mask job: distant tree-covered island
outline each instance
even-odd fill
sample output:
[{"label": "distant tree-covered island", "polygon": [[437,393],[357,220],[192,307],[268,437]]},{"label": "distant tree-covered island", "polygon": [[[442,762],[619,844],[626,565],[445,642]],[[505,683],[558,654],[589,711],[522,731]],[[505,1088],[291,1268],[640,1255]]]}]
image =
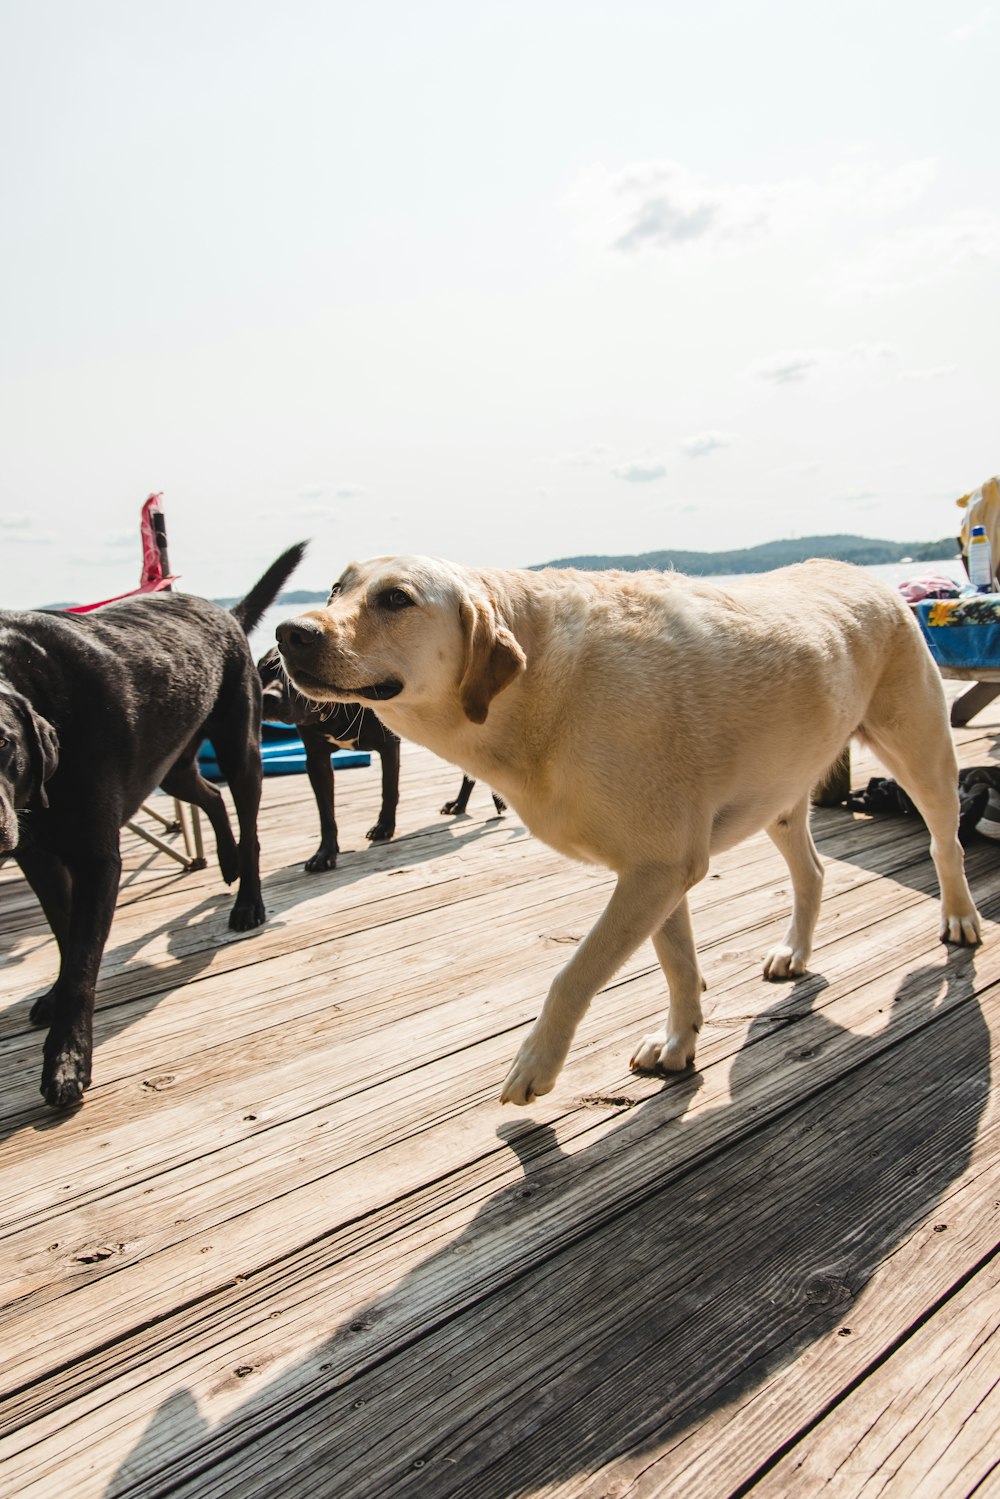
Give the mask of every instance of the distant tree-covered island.
[{"label": "distant tree-covered island", "polygon": [[[838,559],[861,565],[889,564],[902,561],[927,562],[939,561],[959,556],[959,542],[952,537],[926,542],[898,542],[845,534],[777,540],[750,548],[708,552],[676,550],[665,550],[633,555],[579,555],[531,565],[529,571],[549,567],[571,567],[587,570],[621,569],[626,571],[673,570],[700,576],[726,575],[764,572],[793,563],[817,557]],[[299,589],[282,593],[277,602],[285,607],[325,602],[327,593]],[[230,608],[238,600],[225,598],[215,601]]]},{"label": "distant tree-covered island", "polygon": [[626,571],[669,570],[704,576],[763,572],[812,558],[830,558],[862,565],[889,564],[904,561],[936,561],[958,556],[960,544],[952,537],[928,542],[898,542],[844,534],[778,540],[748,548],[709,552],[677,550],[673,549],[626,556],[580,556],[560,558],[534,567],[573,567],[585,570],[621,569]]}]

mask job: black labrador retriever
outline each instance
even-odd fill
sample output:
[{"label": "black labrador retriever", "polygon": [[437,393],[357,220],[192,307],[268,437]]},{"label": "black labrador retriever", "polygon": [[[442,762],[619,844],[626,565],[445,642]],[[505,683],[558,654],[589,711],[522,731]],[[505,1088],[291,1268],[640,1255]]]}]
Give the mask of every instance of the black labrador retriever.
[{"label": "black labrador retriever", "polygon": [[[223,879],[240,883],[228,924],[234,931],[250,930],[265,920],[256,825],[262,778],[259,739],[261,690],[247,638],[300,560],[304,544],[287,550],[231,611],[201,598],[166,592],[135,596],[83,614],[47,611],[0,612],[0,858],[12,852],[38,898],[59,946],[60,968],[54,986],[31,1007],[31,1022],[47,1027],[41,1089],[47,1103],[57,1108],[78,1104],[91,1080],[92,1016],[98,970],[113,918],[120,878],[119,830],[156,787],[203,810],[213,827]],[[201,777],[195,756],[204,737],[212,740],[236,807],[240,836],[237,846],[220,792]]]},{"label": "black labrador retriever", "polygon": [[354,705],[309,701],[289,686],[277,648],[273,647],[256,663],[263,689],[263,718],[296,726],[306,751],[306,768],[320,820],[320,845],[303,867],[311,873],[335,869],[339,850],[335,811],[334,777],[330,757],[332,750],[350,748],[379,753],[381,761],[382,799],[378,822],[365,835],[370,842],[387,841],[393,837],[399,790],[400,740],[386,728],[371,710]]},{"label": "black labrador retriever", "polygon": [[[335,811],[334,776],[329,755],[339,747],[378,752],[381,761],[382,799],[378,821],[365,835],[372,842],[388,841],[394,835],[399,793],[400,740],[368,709],[357,704],[321,703],[305,698],[290,686],[277,648],[271,648],[257,663],[263,689],[263,718],[296,726],[306,751],[306,769],[316,802],[320,825],[320,845],[303,867],[309,873],[335,869],[339,850]],[[464,776],[459,796],[442,807],[442,815],[463,815],[475,782]],[[493,799],[499,815],[506,810],[504,802],[494,794]]]}]

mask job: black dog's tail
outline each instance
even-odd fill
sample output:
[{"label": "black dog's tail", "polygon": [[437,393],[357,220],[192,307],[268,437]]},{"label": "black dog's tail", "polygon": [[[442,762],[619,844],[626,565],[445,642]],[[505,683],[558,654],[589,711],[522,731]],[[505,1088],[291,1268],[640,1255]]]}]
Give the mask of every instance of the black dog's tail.
[{"label": "black dog's tail", "polygon": [[231,613],[248,634],[259,624],[265,612],[274,602],[283,586],[304,556],[308,543],[301,541],[283,553],[254,585],[245,597],[231,609]]}]

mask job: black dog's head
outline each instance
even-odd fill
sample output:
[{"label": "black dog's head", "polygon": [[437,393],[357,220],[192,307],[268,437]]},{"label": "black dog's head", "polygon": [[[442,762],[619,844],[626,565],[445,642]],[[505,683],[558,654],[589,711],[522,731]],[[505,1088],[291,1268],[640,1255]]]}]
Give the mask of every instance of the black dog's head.
[{"label": "black dog's head", "polygon": [[290,686],[278,648],[273,646],[257,661],[257,668],[262,684],[262,715],[264,719],[295,725],[311,721],[316,717],[316,705],[305,699]]},{"label": "black dog's head", "polygon": [[0,689],[0,855],[8,854],[17,847],[19,836],[17,813],[35,799],[43,806],[49,805],[44,785],[56,771],[58,763],[58,739],[54,727],[36,712],[26,697],[14,691]]}]

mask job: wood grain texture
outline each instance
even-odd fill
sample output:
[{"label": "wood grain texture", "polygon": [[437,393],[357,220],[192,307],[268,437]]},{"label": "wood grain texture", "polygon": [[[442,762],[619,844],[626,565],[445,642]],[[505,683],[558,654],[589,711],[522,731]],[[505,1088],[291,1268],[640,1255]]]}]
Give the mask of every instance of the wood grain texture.
[{"label": "wood grain texture", "polygon": [[[812,823],[828,876],[811,975],[791,985],[764,984],[759,961],[788,921],[788,873],[763,835],[720,857],[690,902],[709,990],[697,1073],[668,1082],[629,1074],[631,1046],[663,1013],[663,980],[650,947],[640,950],[591,1007],[555,1092],[523,1112],[496,1103],[507,1065],[558,967],[608,899],[609,875],[559,859],[476,789],[466,818],[438,816],[459,776],[427,753],[404,744],[397,838],[373,847],[363,838],[379,807],[379,767],[342,771],[336,793],[343,851],[336,872],[304,875],[316,820],[305,777],[267,781],[260,826],[267,925],[242,938],[226,931],[229,896],[215,868],[185,873],[126,833],[125,878],[99,986],[94,1085],[78,1114],[55,1119],[37,1096],[42,1037],[26,1023],[30,999],[52,980],[54,947],[31,895],[13,867],[0,868],[0,1302],[0,1474],[10,1495],[365,1496],[659,1496],[987,1494],[996,1477],[999,1131],[991,1087],[1000,1014],[1000,851],[985,841],[969,852],[970,881],[987,923],[980,951],[950,954],[938,942],[935,882],[920,824],[817,808]],[[990,764],[1000,723],[984,712],[958,735],[964,764]],[[855,786],[878,767],[855,749]]]}]

